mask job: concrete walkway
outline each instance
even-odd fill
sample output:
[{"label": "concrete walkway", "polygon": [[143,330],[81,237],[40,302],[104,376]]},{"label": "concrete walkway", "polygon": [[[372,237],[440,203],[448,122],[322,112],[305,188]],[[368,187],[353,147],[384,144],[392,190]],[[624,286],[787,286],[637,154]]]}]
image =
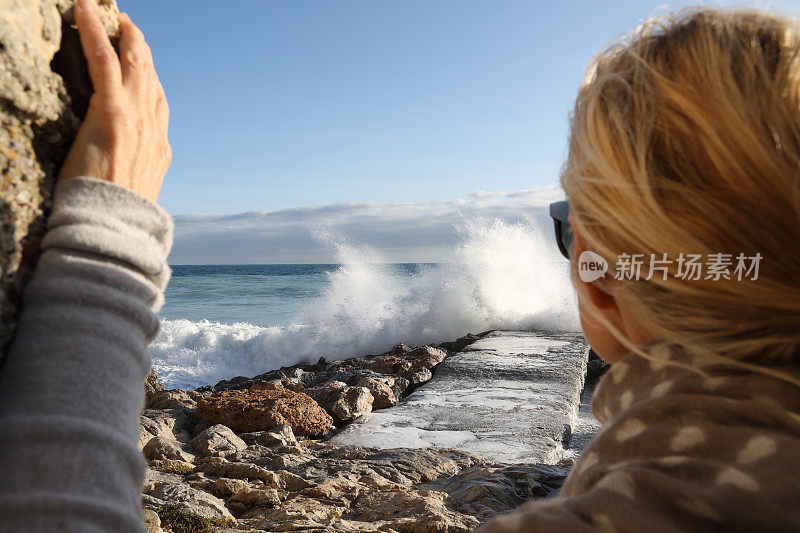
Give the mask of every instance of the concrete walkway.
[{"label": "concrete walkway", "polygon": [[497,331],[490,334],[469,346],[462,352],[446,359],[437,369],[433,379],[393,408],[373,413],[347,427],[331,441],[335,444],[356,444],[369,447],[385,448],[438,446],[462,449],[503,463],[555,463],[560,460],[577,418],[587,359],[586,343],[582,335],[573,333]]}]

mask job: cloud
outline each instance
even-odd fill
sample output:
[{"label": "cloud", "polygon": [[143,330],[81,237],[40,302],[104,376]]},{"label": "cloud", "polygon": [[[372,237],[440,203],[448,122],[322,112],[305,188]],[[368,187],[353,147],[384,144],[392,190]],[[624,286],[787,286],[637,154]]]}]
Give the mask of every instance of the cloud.
[{"label": "cloud", "polygon": [[448,248],[459,241],[459,228],[465,220],[498,218],[508,222],[520,221],[527,216],[545,218],[548,203],[564,198],[563,193],[553,185],[529,190],[496,192],[480,191],[462,198],[411,203],[348,202],[318,206],[310,206],[274,211],[255,211],[225,215],[192,214],[175,216],[175,241],[169,261],[173,264],[299,263],[336,263],[335,251],[322,240],[314,236],[321,231],[341,234],[350,241],[370,246],[378,251],[385,260],[395,262],[439,262],[447,255]]}]

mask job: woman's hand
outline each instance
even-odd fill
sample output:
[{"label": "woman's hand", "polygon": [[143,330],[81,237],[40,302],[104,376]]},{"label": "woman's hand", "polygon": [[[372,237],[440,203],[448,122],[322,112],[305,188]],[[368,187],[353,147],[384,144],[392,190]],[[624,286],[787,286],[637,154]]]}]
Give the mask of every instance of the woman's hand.
[{"label": "woman's hand", "polygon": [[135,26],[127,15],[120,15],[119,58],[115,51],[98,16],[95,0],[80,0],[75,9],[75,16],[94,89],[88,111],[59,175],[61,179],[80,176],[100,178],[130,189],[153,201],[157,201],[163,178],[171,162],[171,151],[167,137],[169,112],[165,94],[156,74],[151,53],[140,30]]}]

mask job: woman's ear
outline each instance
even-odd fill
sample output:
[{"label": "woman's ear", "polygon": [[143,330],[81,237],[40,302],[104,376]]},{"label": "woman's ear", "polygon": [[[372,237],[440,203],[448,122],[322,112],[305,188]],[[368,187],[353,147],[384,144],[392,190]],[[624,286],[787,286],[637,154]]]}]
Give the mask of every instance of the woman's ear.
[{"label": "woman's ear", "polygon": [[[571,254],[571,261],[572,281],[577,290],[581,324],[585,337],[597,354],[609,363],[614,363],[620,360],[628,351],[596,316],[598,313],[620,331],[626,331],[626,324],[617,301],[607,290],[608,286],[616,281],[608,273],[603,277],[590,282],[583,281],[578,274],[578,263],[582,254],[586,249],[585,243],[577,227],[573,224],[574,237],[573,250]],[[570,220],[572,224],[572,214]]]},{"label": "woman's ear", "polygon": [[[616,301],[605,289],[609,284],[613,284],[615,280],[608,273],[603,277],[591,282],[583,282],[578,275],[578,265],[581,255],[587,250],[582,236],[574,224],[573,226],[574,238],[574,247],[571,256],[571,264],[573,284],[581,283],[583,291],[595,307],[601,310],[619,313]],[[572,224],[572,215],[570,215],[570,221]]]}]

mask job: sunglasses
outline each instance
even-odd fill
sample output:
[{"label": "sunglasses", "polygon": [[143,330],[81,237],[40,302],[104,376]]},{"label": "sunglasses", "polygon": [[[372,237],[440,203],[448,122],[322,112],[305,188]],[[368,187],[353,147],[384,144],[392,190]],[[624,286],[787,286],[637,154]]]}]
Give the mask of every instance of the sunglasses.
[{"label": "sunglasses", "polygon": [[556,240],[559,249],[563,256],[569,259],[571,250],[574,243],[574,234],[573,229],[569,221],[569,205],[568,201],[561,201],[550,204],[550,215],[554,220]]}]

